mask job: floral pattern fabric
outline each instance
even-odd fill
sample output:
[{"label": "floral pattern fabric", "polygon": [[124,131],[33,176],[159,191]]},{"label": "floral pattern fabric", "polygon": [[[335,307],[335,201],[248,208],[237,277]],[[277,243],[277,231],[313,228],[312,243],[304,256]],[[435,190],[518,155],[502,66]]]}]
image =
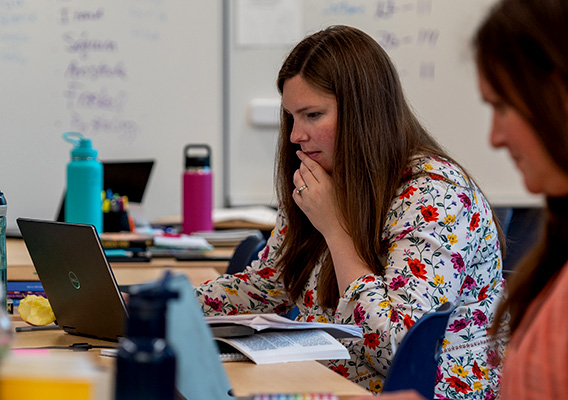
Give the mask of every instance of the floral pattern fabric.
[{"label": "floral pattern fabric", "polygon": [[249,313],[284,313],[296,305],[299,309],[297,320],[359,325],[365,337],[354,340],[341,340],[350,351],[351,359],[321,361],[328,367],[373,392],[380,392],[396,348],[410,327],[426,313],[433,311],[447,300],[457,305],[450,318],[437,374],[436,399],[491,399],[496,397],[502,350],[488,334],[496,306],[505,292],[501,269],[501,254],[497,231],[489,205],[479,190],[470,185],[458,167],[442,159],[423,156],[415,158],[409,168],[421,174],[403,184],[392,202],[383,233],[384,251],[382,263],[386,266],[384,275],[367,274],[352,282],[342,295],[336,310],[326,310],[317,303],[319,264],[312,272],[300,300],[295,303],[288,297],[275,265],[277,251],[287,230],[286,217],[280,211],[275,229],[258,259],[242,273],[222,276],[196,288],[196,294],[206,315]]}]

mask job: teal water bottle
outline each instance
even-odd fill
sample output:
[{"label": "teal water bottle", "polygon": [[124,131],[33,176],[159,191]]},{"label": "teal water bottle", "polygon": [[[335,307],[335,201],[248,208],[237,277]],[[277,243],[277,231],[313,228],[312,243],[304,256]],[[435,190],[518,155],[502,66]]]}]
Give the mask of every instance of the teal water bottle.
[{"label": "teal water bottle", "polygon": [[103,188],[103,166],[97,159],[97,151],[92,146],[91,140],[84,137],[81,133],[75,132],[67,132],[63,134],[64,140],[75,145],[71,152],[71,160],[67,166],[67,184],[65,202],[65,221],[68,222],[94,225],[99,234],[103,232],[102,194]]}]

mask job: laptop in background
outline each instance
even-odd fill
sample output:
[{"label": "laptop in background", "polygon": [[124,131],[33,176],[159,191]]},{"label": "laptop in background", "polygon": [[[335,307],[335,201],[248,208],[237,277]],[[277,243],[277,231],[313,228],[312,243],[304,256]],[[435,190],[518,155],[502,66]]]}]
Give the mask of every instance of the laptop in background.
[{"label": "laptop in background", "polygon": [[[117,193],[122,196],[127,196],[130,203],[141,203],[155,162],[152,160],[140,160],[138,161],[103,161],[103,184],[104,190],[110,189],[113,193]],[[56,220],[61,222],[65,221],[65,191],[64,191],[58,212],[56,216]]]},{"label": "laptop in background", "polygon": [[17,223],[43,287],[48,298],[60,328],[71,334],[116,341],[119,337],[124,335],[125,325],[127,315],[126,306],[106,257],[95,229],[92,225],[77,224],[22,218],[17,218]]}]

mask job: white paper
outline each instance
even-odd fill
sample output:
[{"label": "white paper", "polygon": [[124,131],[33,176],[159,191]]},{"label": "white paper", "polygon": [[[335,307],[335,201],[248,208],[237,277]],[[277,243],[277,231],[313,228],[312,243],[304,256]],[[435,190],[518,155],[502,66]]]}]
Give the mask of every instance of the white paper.
[{"label": "white paper", "polygon": [[244,221],[266,225],[276,225],[277,213],[273,208],[262,206],[251,206],[249,207],[237,207],[217,209],[213,209],[213,222],[239,221]]},{"label": "white paper", "polygon": [[191,233],[191,235],[198,236],[204,238],[207,242],[213,246],[237,246],[244,240],[249,236],[258,235],[262,235],[260,231],[256,229],[226,229],[228,230],[223,230],[207,232],[201,231]]},{"label": "white paper", "polygon": [[326,332],[321,330],[302,330],[298,331],[278,332],[266,332],[238,338],[216,338],[216,340],[227,343],[237,349],[257,364],[267,364],[285,362],[316,360],[341,359],[346,359],[350,358],[348,349]]},{"label": "white paper", "polygon": [[164,248],[186,249],[199,250],[212,250],[213,248],[211,244],[207,242],[207,240],[202,237],[183,234],[175,237],[169,236],[154,236],[154,246]]},{"label": "white paper", "polygon": [[287,45],[299,41],[302,37],[302,2],[299,0],[236,0],[236,19],[237,41],[237,46],[260,46]]}]

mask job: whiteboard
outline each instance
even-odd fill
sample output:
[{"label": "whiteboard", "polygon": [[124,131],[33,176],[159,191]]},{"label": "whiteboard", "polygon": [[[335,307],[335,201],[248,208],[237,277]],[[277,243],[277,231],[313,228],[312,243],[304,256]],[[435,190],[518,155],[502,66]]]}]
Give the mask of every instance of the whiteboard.
[{"label": "whiteboard", "polygon": [[[360,28],[377,40],[389,54],[398,69],[407,98],[419,118],[435,138],[471,173],[494,204],[519,206],[536,204],[540,200],[526,191],[520,178],[506,152],[493,150],[489,145],[490,110],[481,103],[477,88],[477,80],[470,42],[473,32],[493,0],[303,0],[294,0],[300,16],[301,37],[334,24],[345,24]],[[271,24],[264,24],[266,32],[256,32],[247,27],[264,26],[254,18],[269,20],[270,11],[284,19],[293,14],[282,5],[292,0],[262,2],[251,0],[225,1],[225,6],[229,8],[231,41],[228,47],[230,66],[228,73],[230,106],[229,121],[230,156],[227,169],[230,184],[227,192],[231,205],[254,203],[274,204],[276,200],[273,188],[273,164],[278,127],[255,126],[249,122],[250,105],[259,99],[277,99],[276,78],[282,62],[294,43],[282,43],[283,37],[295,34],[274,32],[273,26],[278,24],[276,16]],[[272,43],[267,43],[266,37],[272,38]]]},{"label": "whiteboard", "polygon": [[152,159],[156,161],[144,200],[144,216],[151,220],[161,216],[181,215],[181,176],[183,168],[183,145],[190,143],[207,143],[212,147],[213,171],[219,178],[215,180],[216,204],[222,201],[222,5],[221,1],[180,0],[0,0],[0,188],[8,199],[8,229],[15,229],[15,218],[20,216],[53,219],[56,215],[65,184],[65,167],[70,158],[71,146],[60,137],[64,131],[80,131],[92,140],[101,160],[127,160]]}]

